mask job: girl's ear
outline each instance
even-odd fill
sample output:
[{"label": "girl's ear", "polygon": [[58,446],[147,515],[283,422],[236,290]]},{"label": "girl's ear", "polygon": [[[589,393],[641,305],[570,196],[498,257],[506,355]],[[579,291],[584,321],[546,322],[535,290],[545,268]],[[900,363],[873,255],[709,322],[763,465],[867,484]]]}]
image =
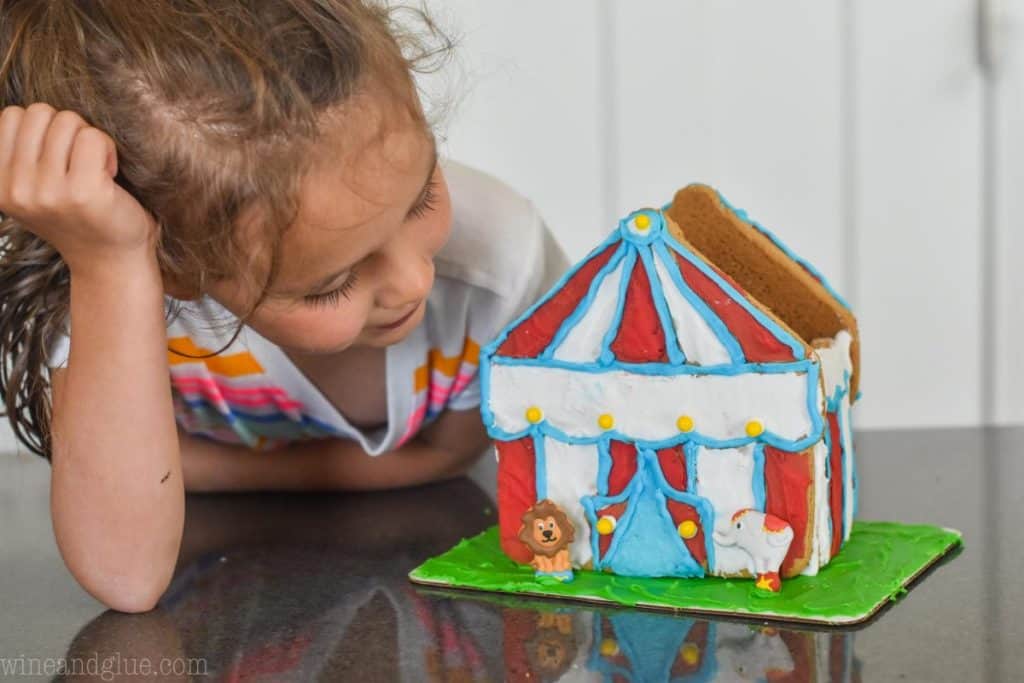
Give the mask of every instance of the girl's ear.
[{"label": "girl's ear", "polygon": [[201,294],[196,287],[186,285],[177,279],[174,275],[163,272],[162,277],[164,290],[166,294],[180,301],[195,301],[201,297]]}]

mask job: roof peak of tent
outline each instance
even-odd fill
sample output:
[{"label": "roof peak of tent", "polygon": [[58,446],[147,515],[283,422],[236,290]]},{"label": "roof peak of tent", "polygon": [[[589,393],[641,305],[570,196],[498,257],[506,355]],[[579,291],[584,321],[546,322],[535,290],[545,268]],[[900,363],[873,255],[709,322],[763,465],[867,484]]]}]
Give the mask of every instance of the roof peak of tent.
[{"label": "roof peak of tent", "polygon": [[642,208],[629,213],[626,217],[620,220],[618,228],[622,239],[631,243],[645,245],[664,238],[667,227],[665,214],[660,210],[653,208]]}]

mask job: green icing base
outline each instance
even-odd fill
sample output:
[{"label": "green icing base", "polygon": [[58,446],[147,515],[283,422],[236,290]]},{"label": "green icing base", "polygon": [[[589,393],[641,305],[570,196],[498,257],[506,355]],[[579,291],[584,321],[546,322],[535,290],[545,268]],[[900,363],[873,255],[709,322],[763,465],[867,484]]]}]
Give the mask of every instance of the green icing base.
[{"label": "green icing base", "polygon": [[501,550],[496,526],[473,538],[464,540],[444,554],[428,560],[409,574],[412,581],[430,585],[608,603],[620,605],[836,624],[853,624],[867,619],[887,602],[900,596],[909,582],[963,541],[959,531],[930,526],[882,522],[857,521],[843,550],[815,576],[800,576],[784,580],[781,593],[769,593],[756,589],[752,580],[719,578],[689,579],[623,577],[594,571],[577,571],[571,583],[538,582],[531,567],[512,562]]}]

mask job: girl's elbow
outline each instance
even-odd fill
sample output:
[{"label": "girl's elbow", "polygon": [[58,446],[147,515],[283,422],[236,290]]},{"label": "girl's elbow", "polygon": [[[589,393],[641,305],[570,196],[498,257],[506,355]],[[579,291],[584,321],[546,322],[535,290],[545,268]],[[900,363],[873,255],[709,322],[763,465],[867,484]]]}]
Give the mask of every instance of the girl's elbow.
[{"label": "girl's elbow", "polygon": [[137,571],[132,574],[128,574],[95,568],[91,571],[77,572],[70,566],[72,573],[83,589],[110,609],[128,613],[140,613],[152,610],[157,604],[169,585],[173,574],[173,566],[166,570],[154,571]]},{"label": "girl's elbow", "polygon": [[158,580],[141,578],[137,580],[131,580],[107,581],[100,584],[88,585],[82,584],[86,591],[110,609],[128,613],[138,613],[147,612],[154,609],[169,585],[169,581],[162,579]]}]

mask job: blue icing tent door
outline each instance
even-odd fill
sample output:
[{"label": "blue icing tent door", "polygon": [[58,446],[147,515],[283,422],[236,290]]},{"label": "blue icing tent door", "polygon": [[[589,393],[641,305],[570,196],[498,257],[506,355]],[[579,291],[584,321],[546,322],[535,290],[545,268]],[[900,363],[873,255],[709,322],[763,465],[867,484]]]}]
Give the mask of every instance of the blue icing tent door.
[{"label": "blue icing tent door", "polygon": [[[704,568],[694,558],[680,536],[667,507],[666,494],[697,509],[704,529],[713,529],[713,513],[707,501],[695,495],[670,489],[659,468],[657,457],[652,451],[639,451],[637,472],[628,486],[617,496],[586,496],[581,501],[590,522],[595,569],[612,571],[617,574],[631,576],[645,576],[704,577]],[[601,529],[598,523],[602,510],[622,506],[626,508],[614,528],[612,541],[603,556],[599,553]]]},{"label": "blue icing tent door", "polygon": [[596,644],[586,668],[601,673],[604,681],[689,681],[694,682],[716,680],[715,646],[717,626],[714,622],[709,622],[633,612],[608,615],[595,614],[593,641]]}]

